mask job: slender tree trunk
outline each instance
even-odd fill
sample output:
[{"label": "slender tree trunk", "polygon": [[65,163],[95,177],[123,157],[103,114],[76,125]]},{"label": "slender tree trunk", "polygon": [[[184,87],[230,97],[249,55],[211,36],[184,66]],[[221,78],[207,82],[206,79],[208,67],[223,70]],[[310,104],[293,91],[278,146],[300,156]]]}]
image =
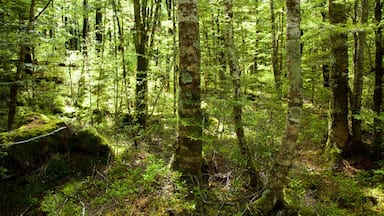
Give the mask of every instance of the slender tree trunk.
[{"label": "slender tree trunk", "polygon": [[17,81],[19,81],[23,72],[24,65],[25,47],[24,45],[21,45],[19,53],[19,59],[17,67],[17,69],[15,77],[15,82],[10,88],[10,98],[8,106],[8,131],[12,130],[14,125],[17,108],[17,101],[18,89],[19,87]]},{"label": "slender tree trunk", "polygon": [[178,0],[179,29],[179,59],[180,69],[179,82],[178,133],[178,138],[174,148],[174,155],[173,168],[182,172],[184,176],[194,176],[201,177],[202,151],[202,124],[201,101],[200,78],[200,51],[198,5],[197,0]]},{"label": "slender tree trunk", "polygon": [[[225,74],[226,68],[225,58],[224,45],[224,36],[222,32],[221,33],[220,22],[220,16],[218,15],[215,20],[217,30],[216,28],[217,37],[216,35],[217,40],[216,49],[217,47],[217,52],[215,52],[217,56],[218,72],[218,77],[221,83],[220,85],[220,89],[223,88],[223,82],[226,78]],[[222,11],[218,10],[218,14],[222,13],[220,12]]]},{"label": "slender tree trunk", "polygon": [[96,41],[100,44],[102,44],[103,40],[103,24],[102,26],[103,16],[102,9],[101,5],[98,5],[96,9],[95,18],[96,22],[95,23],[95,37]]},{"label": "slender tree trunk", "polygon": [[300,21],[301,17],[300,10],[300,0],[286,0],[287,8],[287,32],[286,53],[287,61],[286,63],[288,75],[288,109],[285,128],[285,133],[277,161],[276,165],[276,169],[278,172],[274,179],[276,183],[276,188],[281,188],[287,185],[288,181],[288,173],[291,167],[297,148],[297,140],[299,135],[301,122],[303,97],[302,92],[302,83],[301,60],[301,49],[300,37],[301,33],[300,28]]},{"label": "slender tree trunk", "polygon": [[172,15],[173,35],[173,113],[176,117],[177,111],[177,98],[178,76],[177,55],[178,49],[176,37],[177,28],[176,21],[176,13],[175,0],[170,0],[168,1],[172,1],[172,6],[173,4],[172,11]]},{"label": "slender tree trunk", "polygon": [[378,153],[378,154],[382,154],[384,149],[383,140],[382,135],[383,137],[383,121],[378,117],[383,115],[383,80],[384,76],[383,65],[383,57],[384,53],[382,31],[383,31],[382,18],[382,8],[383,4],[381,0],[376,0],[375,3],[375,24],[376,22],[375,41],[376,48],[375,55],[375,85],[373,98],[374,102],[375,119],[374,120],[374,151]]},{"label": "slender tree trunk", "polygon": [[276,22],[275,17],[274,0],[270,0],[271,23],[272,43],[272,51],[271,55],[273,72],[274,73],[275,85],[276,90],[279,96],[281,96],[281,76],[279,68],[278,59],[278,41],[276,37]]},{"label": "slender tree trunk", "polygon": [[151,0],[151,4],[152,5],[148,6],[148,0],[134,0],[134,12],[135,28],[134,39],[137,58],[136,85],[136,97],[135,104],[137,119],[137,123],[144,129],[146,128],[148,111],[148,71],[149,59],[152,55],[152,51],[154,44],[154,37],[156,30],[156,28],[159,24],[160,0],[155,0],[154,3]]},{"label": "slender tree trunk", "polygon": [[[342,150],[346,147],[349,139],[348,116],[348,58],[347,33],[336,31],[331,34],[331,49],[333,58],[330,76],[331,94],[330,98],[328,138],[327,143],[327,148],[336,147]],[[347,19],[345,3],[340,1],[329,0],[329,6],[330,22],[334,25],[346,24]]]},{"label": "slender tree trunk", "polygon": [[[361,142],[362,138],[361,125],[361,118],[358,117],[360,114],[362,102],[363,77],[364,71],[364,59],[365,57],[364,52],[366,37],[366,33],[364,29],[358,33],[357,39],[356,56],[355,68],[354,73],[353,95],[352,106],[351,104],[352,110],[352,131],[353,137],[352,146],[346,151],[353,151],[350,153],[362,153],[363,147]],[[364,25],[368,22],[368,0],[361,0],[361,24]]]},{"label": "slender tree trunk", "polygon": [[259,209],[263,215],[290,215],[291,209],[285,201],[284,199],[283,188],[286,187],[289,182],[288,176],[297,147],[297,141],[300,130],[302,110],[302,85],[300,39],[300,21],[301,17],[300,12],[300,0],[286,0],[287,10],[286,53],[287,61],[286,63],[288,75],[288,109],[285,129],[285,133],[280,150],[275,162],[274,166],[269,183],[269,190],[265,190],[262,197],[255,201],[255,207]]},{"label": "slender tree trunk", "polygon": [[[127,69],[125,57],[125,44],[124,35],[123,22],[122,24],[119,18],[119,11],[118,7],[120,8],[121,6],[119,0],[116,4],[115,0],[112,0],[112,4],[114,13],[114,15],[117,25],[118,29],[119,45],[117,46],[121,53],[121,57],[123,72],[123,82],[124,86],[123,86],[125,95],[128,95]],[[130,98],[126,97],[126,106],[129,107],[129,99]]]},{"label": "slender tree trunk", "polygon": [[237,136],[240,152],[243,158],[247,165],[247,171],[250,177],[250,186],[255,187],[259,184],[258,177],[258,173],[253,165],[252,156],[246,142],[246,139],[243,126],[242,115],[241,92],[241,81],[240,77],[242,72],[238,64],[238,59],[235,53],[235,49],[233,35],[233,5],[232,0],[225,0],[226,16],[226,20],[227,24],[226,31],[224,39],[225,51],[232,78],[233,84],[233,93],[234,99],[233,112],[233,116],[235,127],[235,131]]},{"label": "slender tree trunk", "polygon": [[137,118],[137,123],[144,128],[146,127],[146,121],[148,109],[147,105],[148,103],[147,93],[148,89],[147,83],[148,59],[147,47],[148,41],[148,28],[147,23],[149,14],[147,14],[148,10],[147,5],[147,0],[134,0],[134,7],[135,33],[134,38],[137,57],[136,82],[136,93],[135,106]]},{"label": "slender tree trunk", "polygon": [[87,46],[87,39],[89,30],[88,17],[88,4],[87,0],[84,0],[83,3],[83,25],[82,36],[83,42],[82,40],[83,50],[83,55],[86,56],[88,55]]},{"label": "slender tree trunk", "polygon": [[[17,98],[19,87],[17,82],[21,79],[22,75],[22,74],[25,70],[25,59],[28,49],[28,52],[32,52],[31,48],[32,46],[25,45],[23,41],[20,45],[19,58],[15,78],[15,82],[10,88],[10,100],[8,106],[8,129],[9,131],[13,129],[14,124],[17,110]],[[28,24],[26,32],[28,33],[32,31],[34,28],[34,16],[35,0],[31,0],[29,14]],[[23,22],[24,20],[20,18],[20,22]],[[32,61],[32,58],[27,61]],[[28,53],[29,55],[30,57],[30,53]]]},{"label": "slender tree trunk", "polygon": [[[330,73],[329,61],[327,60],[323,60],[322,67],[323,85],[324,88],[326,88],[330,87],[329,79]],[[324,53],[327,53],[327,48],[325,47],[329,47],[329,43],[327,40],[322,48],[322,52],[324,56]],[[328,12],[324,11],[322,12],[321,13],[322,17],[322,21],[325,22],[326,22],[327,18],[327,13]],[[324,6],[326,5],[326,1],[325,1],[321,4]],[[324,58],[324,57],[322,58],[327,59],[329,58]]]}]

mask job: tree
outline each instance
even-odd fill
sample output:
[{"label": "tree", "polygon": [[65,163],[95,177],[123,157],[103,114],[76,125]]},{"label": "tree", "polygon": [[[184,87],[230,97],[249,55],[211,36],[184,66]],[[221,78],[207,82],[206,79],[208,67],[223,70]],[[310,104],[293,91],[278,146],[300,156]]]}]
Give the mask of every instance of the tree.
[{"label": "tree", "polygon": [[272,215],[289,215],[290,210],[288,205],[284,199],[283,189],[289,182],[288,174],[291,168],[297,147],[297,140],[299,135],[301,122],[302,108],[303,99],[302,92],[301,54],[301,50],[300,35],[301,37],[300,24],[301,17],[300,8],[300,0],[286,0],[287,12],[286,18],[287,16],[286,36],[287,40],[286,45],[286,64],[288,75],[288,104],[285,129],[285,134],[278,154],[273,167],[269,184],[268,189],[264,191],[263,196],[255,202],[256,207],[265,215],[272,213],[271,211],[276,207],[278,212]]},{"label": "tree", "polygon": [[189,175],[201,177],[202,152],[202,115],[200,106],[201,102],[200,77],[200,48],[199,31],[198,8],[197,0],[179,0],[178,5],[179,27],[179,85],[178,124],[178,137],[174,147],[174,158],[173,165],[174,169],[181,171],[185,177]]},{"label": "tree", "polygon": [[101,3],[97,3],[97,6],[95,14],[95,38],[96,40],[100,45],[103,41],[103,23],[102,25],[103,18],[102,7]]},{"label": "tree", "polygon": [[[17,81],[19,81],[22,77],[23,73],[27,71],[25,64],[26,63],[32,63],[32,60],[31,53],[33,49],[31,48],[31,44],[27,44],[26,40],[22,40],[21,44],[20,45],[19,58],[17,66],[15,78],[14,79],[16,82],[10,87],[10,99],[8,107],[9,107],[8,116],[8,130],[12,130],[14,125],[16,113],[17,103],[17,97],[19,88],[19,84]],[[34,24],[35,18],[34,14],[35,6],[35,0],[31,0],[30,4],[27,28],[26,29],[26,33],[29,34],[34,28]],[[24,22],[23,14],[20,14],[20,20]],[[27,60],[28,62],[25,61]]]},{"label": "tree", "polygon": [[384,148],[382,143],[383,129],[383,123],[380,117],[383,112],[383,80],[384,76],[383,65],[383,54],[384,56],[382,33],[383,29],[382,20],[382,9],[383,3],[379,0],[375,0],[375,6],[374,13],[376,26],[375,33],[375,43],[376,47],[375,56],[375,85],[373,98],[374,102],[374,107],[373,109],[375,113],[374,126],[374,147],[377,153],[381,152]]},{"label": "tree", "polygon": [[329,114],[329,127],[327,145],[328,148],[337,147],[343,151],[346,146],[349,138],[348,117],[348,57],[347,34],[343,28],[347,21],[347,17],[345,3],[342,1],[329,0],[329,10],[330,22],[333,26],[333,30],[331,34],[331,49],[332,57],[331,61],[330,82],[331,91],[330,95]]},{"label": "tree", "polygon": [[136,81],[136,98],[135,103],[137,119],[137,123],[144,128],[146,127],[148,108],[148,69],[150,53],[152,49],[156,24],[157,26],[159,16],[160,0],[155,0],[155,11],[153,11],[153,1],[149,2],[148,0],[134,0],[134,18],[135,24],[134,41],[137,58]]},{"label": "tree", "polygon": [[149,14],[147,14],[147,0],[134,0],[134,9],[135,31],[134,35],[135,47],[137,55],[136,85],[136,94],[135,105],[137,117],[137,123],[138,123],[145,128],[146,123],[147,109],[147,87],[148,55],[147,49],[148,43],[148,35],[149,27],[146,25],[148,24]]},{"label": "tree", "polygon": [[86,56],[88,55],[87,51],[88,37],[89,28],[88,17],[88,0],[83,0],[83,21],[82,38],[83,52],[84,56]]},{"label": "tree", "polygon": [[[365,49],[364,51],[366,40],[366,30],[360,30],[357,37],[356,59],[354,70],[353,96],[353,100],[351,101],[352,115],[352,129],[353,139],[351,145],[347,151],[361,152],[362,145],[361,141],[362,139],[361,122],[361,118],[359,117],[361,109],[362,103],[363,78],[364,72],[364,62],[365,54],[364,56]],[[361,22],[360,20],[361,25],[365,25],[368,20],[368,0],[362,0],[361,3]]]},{"label": "tree", "polygon": [[234,99],[233,110],[233,118],[235,126],[235,130],[241,155],[246,162],[247,166],[247,171],[250,177],[250,185],[254,187],[258,185],[259,181],[257,177],[257,172],[253,164],[252,157],[250,150],[247,144],[243,124],[242,115],[241,92],[241,79],[240,79],[242,71],[238,64],[238,60],[237,56],[235,52],[233,34],[233,20],[232,22],[233,14],[233,5],[232,0],[225,0],[226,16],[226,20],[227,24],[226,31],[224,39],[225,48],[225,52],[227,56],[227,59],[232,78],[233,86],[233,95]]},{"label": "tree", "polygon": [[271,55],[273,72],[274,73],[275,85],[276,90],[280,97],[281,91],[281,72],[279,66],[278,56],[278,52],[279,48],[278,49],[279,42],[277,38],[276,37],[276,24],[275,17],[274,0],[270,0],[271,20],[272,43],[272,51]]}]

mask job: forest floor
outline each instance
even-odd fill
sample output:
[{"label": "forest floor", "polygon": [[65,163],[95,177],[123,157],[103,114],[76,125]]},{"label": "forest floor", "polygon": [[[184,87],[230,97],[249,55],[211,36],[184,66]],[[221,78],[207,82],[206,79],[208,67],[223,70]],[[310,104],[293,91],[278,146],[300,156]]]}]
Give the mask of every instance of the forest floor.
[{"label": "forest floor", "polygon": [[[204,154],[205,162],[202,182],[195,182],[197,186],[190,190],[180,178],[180,174],[171,170],[169,166],[174,132],[172,128],[165,128],[161,127],[151,132],[147,139],[140,140],[138,149],[134,149],[132,138],[123,135],[110,139],[114,150],[115,157],[108,165],[95,167],[89,176],[68,176],[47,188],[34,182],[18,185],[22,189],[30,192],[30,201],[23,207],[19,208],[17,215],[198,215],[257,215],[257,209],[252,209],[252,203],[261,195],[261,191],[250,188],[247,184],[247,178],[244,174],[241,162],[234,159],[239,157],[237,152],[233,150],[233,146],[236,141],[234,137],[228,136],[217,143],[217,139],[205,148]],[[291,182],[285,190],[286,200],[296,211],[300,215],[384,215],[384,164],[376,163],[367,158],[343,160],[336,164],[325,155],[322,147],[313,143],[301,141],[301,145],[294,163],[291,175]],[[267,176],[268,170],[263,168],[262,173]],[[207,136],[207,141],[214,138]],[[193,199],[187,194],[194,194]],[[57,166],[65,166],[58,162]],[[267,163],[262,164],[268,168]]]},{"label": "forest floor", "polygon": [[[204,154],[206,168],[204,174],[204,182],[196,182],[196,187],[191,191],[180,179],[180,175],[169,168],[170,151],[172,147],[172,139],[168,139],[174,132],[163,130],[162,134],[154,133],[150,139],[140,141],[138,150],[131,148],[118,154],[114,161],[102,170],[96,170],[92,176],[80,181],[72,181],[58,187],[52,192],[47,194],[43,201],[43,210],[53,215],[70,215],[76,211],[78,215],[257,215],[257,209],[252,209],[252,203],[261,195],[261,191],[256,191],[247,185],[247,177],[243,175],[242,164],[232,159],[238,155],[229,149],[233,148],[234,139],[229,139],[220,143],[220,148],[216,144],[214,149],[207,148]],[[291,182],[285,190],[286,200],[296,211],[300,215],[319,215],[323,216],[334,215],[367,215],[378,216],[384,214],[384,170],[383,165],[372,161],[367,158],[345,160],[335,163],[325,156],[322,148],[310,143],[302,143],[291,173]],[[188,192],[194,194],[193,199],[188,196]]]},{"label": "forest floor", "polygon": [[[93,167],[87,175],[76,173],[53,173],[49,176],[44,176],[44,172],[33,173],[22,180],[8,183],[6,187],[14,187],[16,191],[25,191],[18,194],[20,204],[16,208],[0,211],[0,215],[154,215],[258,215],[258,210],[253,208],[253,202],[261,196],[262,190],[251,188],[248,184],[248,177],[244,175],[244,164],[237,149],[237,141],[230,122],[232,117],[222,110],[229,108],[218,104],[206,121],[203,152],[204,160],[203,178],[200,182],[194,179],[195,187],[189,189],[178,173],[169,168],[175,136],[174,119],[170,117],[157,118],[141,138],[137,138],[138,148],[134,148],[133,139],[123,128],[116,131],[106,130],[107,127],[96,127],[108,140],[114,156],[107,165]],[[305,125],[290,175],[290,183],[284,192],[286,200],[299,215],[340,216],[348,215],[355,216],[377,216],[384,215],[384,163],[375,161],[367,157],[336,160],[330,153],[325,153],[324,131],[326,131],[327,117],[320,108],[316,108],[307,102],[304,108],[303,124]],[[281,139],[281,134],[284,117],[280,104],[259,104],[254,100],[249,106],[257,106],[257,113],[253,112],[254,108],[245,108],[244,118],[249,145],[254,155],[256,166],[265,180],[269,178],[268,173]],[[56,171],[68,169],[68,163],[75,155],[69,153],[61,156],[56,155],[50,163]],[[258,95],[260,101],[268,101],[267,94]],[[53,177],[56,182],[44,182]],[[220,104],[221,100],[214,102]],[[366,137],[367,143],[370,137]]]}]

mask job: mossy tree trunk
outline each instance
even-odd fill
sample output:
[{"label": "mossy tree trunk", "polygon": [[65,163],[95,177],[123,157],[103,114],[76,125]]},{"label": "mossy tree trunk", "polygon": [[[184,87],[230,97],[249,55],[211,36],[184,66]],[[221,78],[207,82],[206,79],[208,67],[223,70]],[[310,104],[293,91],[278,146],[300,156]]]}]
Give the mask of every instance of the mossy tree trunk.
[{"label": "mossy tree trunk", "polygon": [[347,19],[345,2],[339,1],[329,0],[329,11],[330,23],[334,26],[335,30],[331,34],[331,56],[332,54],[330,77],[330,83],[331,91],[329,109],[329,122],[328,133],[327,148],[331,148],[336,147],[342,150],[346,147],[349,139],[348,118],[348,56],[347,33],[339,28],[346,24]]},{"label": "mossy tree trunk", "polygon": [[282,202],[283,198],[282,190],[288,183],[288,174],[292,165],[292,162],[296,152],[297,146],[297,141],[300,130],[302,111],[303,96],[302,95],[302,81],[301,64],[300,21],[301,17],[300,12],[300,0],[286,0],[287,10],[287,30],[286,55],[287,61],[286,63],[288,75],[288,109],[285,128],[285,133],[275,165],[275,173],[271,181],[273,185],[274,191],[277,191],[278,197]]},{"label": "mossy tree trunk", "polygon": [[234,99],[233,110],[233,116],[238,143],[241,155],[246,162],[247,166],[247,171],[250,177],[250,185],[255,188],[259,183],[257,175],[258,172],[256,171],[252,160],[252,156],[249,149],[247,145],[243,124],[242,117],[241,91],[241,81],[240,77],[242,72],[239,66],[238,61],[237,55],[235,53],[234,41],[233,37],[233,5],[232,0],[225,0],[226,18],[226,23],[227,23],[225,36],[224,38],[225,52],[227,56],[227,59],[232,78],[233,86],[233,95]]},{"label": "mossy tree trunk", "polygon": [[286,0],[287,12],[287,29],[286,34],[287,38],[286,47],[286,53],[287,61],[286,63],[288,75],[288,109],[285,130],[285,134],[277,157],[274,164],[269,182],[268,189],[264,191],[263,196],[254,203],[256,208],[257,208],[265,215],[273,214],[274,215],[290,215],[291,211],[284,199],[283,189],[286,187],[289,182],[288,174],[291,168],[293,159],[295,155],[297,146],[297,141],[300,130],[302,111],[302,79],[301,66],[300,21],[301,17],[299,0]]},{"label": "mossy tree trunk", "polygon": [[374,102],[375,119],[374,120],[374,144],[375,152],[383,152],[384,148],[383,141],[383,123],[379,116],[382,115],[383,109],[383,80],[384,76],[383,65],[383,56],[384,54],[382,32],[383,31],[382,18],[382,9],[383,3],[379,0],[375,0],[375,21],[376,25],[375,38],[376,51],[375,52],[375,85],[373,98]]},{"label": "mossy tree trunk", "polygon": [[[361,109],[362,103],[363,78],[364,72],[364,60],[365,56],[364,53],[366,37],[366,30],[361,30],[358,34],[357,38],[356,57],[355,68],[354,72],[353,95],[353,99],[351,104],[352,110],[352,133],[353,135],[352,146],[347,150],[356,153],[361,153],[362,149],[362,143],[361,118],[359,117]],[[361,0],[361,14],[360,22],[363,26],[368,22],[368,0]]]},{"label": "mossy tree trunk", "polygon": [[174,148],[174,158],[173,165],[174,169],[181,171],[184,176],[194,176],[201,177],[202,151],[202,119],[201,106],[200,71],[200,46],[199,31],[198,8],[197,0],[178,0],[179,29],[179,62],[180,66],[179,85],[178,126],[178,138]]}]

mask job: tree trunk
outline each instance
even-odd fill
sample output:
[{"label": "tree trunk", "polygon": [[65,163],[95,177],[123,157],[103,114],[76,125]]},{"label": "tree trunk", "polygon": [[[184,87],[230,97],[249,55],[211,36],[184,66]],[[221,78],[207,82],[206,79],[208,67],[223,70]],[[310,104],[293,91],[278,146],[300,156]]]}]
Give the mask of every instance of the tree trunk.
[{"label": "tree trunk", "polygon": [[148,30],[147,21],[149,14],[147,14],[147,0],[139,1],[141,0],[134,0],[134,7],[135,33],[134,37],[136,54],[137,56],[136,82],[136,93],[135,106],[137,118],[137,122],[141,127],[145,128],[148,109],[147,106],[148,101],[147,96],[147,82],[148,60],[148,53],[146,52],[147,48],[148,40]]},{"label": "tree trunk", "polygon": [[262,213],[262,215],[290,215],[292,211],[284,199],[283,188],[286,187],[289,182],[288,174],[291,168],[293,159],[296,152],[297,145],[297,141],[300,130],[302,110],[302,85],[300,39],[300,21],[301,17],[300,12],[300,0],[286,0],[287,9],[286,54],[287,61],[286,63],[288,75],[288,109],[285,129],[285,133],[280,150],[275,162],[274,166],[269,183],[269,189],[265,190],[261,198],[255,201],[255,207],[259,209]]},{"label": "tree trunk", "polygon": [[[364,73],[364,59],[365,57],[364,52],[366,37],[366,32],[367,31],[363,30],[358,33],[357,39],[356,56],[356,60],[354,70],[353,98],[351,106],[352,108],[352,129],[353,139],[350,148],[346,150],[352,153],[362,153],[363,147],[361,142],[362,138],[361,125],[361,118],[357,115],[361,115],[360,114],[362,102],[363,77]],[[361,24],[364,25],[368,22],[368,0],[361,0]]]},{"label": "tree trunk", "polygon": [[177,97],[178,78],[178,74],[177,55],[178,49],[176,37],[177,28],[176,21],[176,15],[177,17],[175,3],[176,0],[169,0],[172,1],[172,18],[173,40],[173,85],[173,113],[175,117],[177,114],[177,101],[178,95]]},{"label": "tree trunk", "polygon": [[83,3],[83,22],[82,39],[83,39],[82,43],[83,47],[83,55],[86,56],[88,55],[87,46],[88,42],[87,40],[89,28],[88,19],[88,4],[87,0],[84,0]]},{"label": "tree trunk", "polygon": [[98,5],[96,9],[95,20],[96,20],[95,25],[95,37],[96,41],[100,44],[102,44],[103,40],[103,27],[102,23],[103,17],[102,9],[101,5]]},{"label": "tree trunk", "polygon": [[233,5],[232,0],[225,0],[226,14],[227,15],[226,22],[227,22],[226,33],[224,39],[225,51],[227,58],[228,63],[232,77],[233,85],[233,94],[234,98],[233,111],[233,116],[235,127],[235,131],[237,136],[240,152],[243,158],[247,165],[247,172],[250,177],[250,186],[254,187],[258,186],[259,182],[258,177],[258,173],[253,165],[252,156],[246,142],[246,139],[243,126],[242,115],[241,92],[241,81],[240,77],[242,72],[238,64],[238,59],[235,53],[234,41],[233,36],[233,9],[232,11]]},{"label": "tree trunk", "polygon": [[[217,29],[217,34],[216,39],[217,37],[217,42],[216,46],[217,50],[216,55],[217,55],[218,73],[218,77],[221,83],[220,84],[220,89],[224,88],[223,87],[223,82],[226,78],[225,72],[226,72],[225,52],[224,51],[224,36],[222,32],[221,33],[220,22],[220,16],[218,15],[215,20],[216,25]],[[218,14],[222,13],[220,12],[222,11],[218,10]],[[222,96],[221,92],[220,95],[221,96]]]},{"label": "tree trunk", "polygon": [[[13,129],[14,124],[17,110],[17,99],[18,91],[19,87],[17,82],[21,79],[22,75],[22,74],[25,70],[25,59],[27,53],[30,58],[28,63],[32,62],[32,58],[28,52],[32,52],[32,49],[27,45],[23,43],[22,41],[20,45],[19,58],[16,72],[15,79],[14,78],[15,83],[10,87],[10,100],[8,106],[8,119],[7,123],[8,129],[9,131]],[[35,0],[31,0],[29,14],[28,24],[27,28],[26,33],[30,33],[34,28],[34,16]]]},{"label": "tree trunk", "polygon": [[23,72],[24,65],[25,47],[26,46],[22,45],[21,46],[19,53],[19,60],[15,77],[15,82],[10,88],[10,98],[8,106],[8,131],[12,130],[14,125],[16,115],[17,107],[17,99],[19,84],[16,82],[20,80],[22,72]]},{"label": "tree trunk", "polygon": [[[324,88],[326,88],[330,87],[329,77],[330,75],[329,60],[323,60],[322,67],[323,85]],[[322,48],[322,52],[324,56],[324,53],[327,53],[327,47],[329,47],[329,43],[326,42],[328,42],[327,40]],[[327,13],[326,11],[322,11],[321,13],[322,17],[322,21],[325,22],[326,22],[327,17]],[[325,0],[322,4],[322,6],[324,6],[326,5],[326,1]]]},{"label": "tree trunk", "polygon": [[184,176],[194,176],[201,177],[202,151],[202,115],[200,106],[201,102],[200,81],[200,50],[198,10],[198,5],[197,0],[179,0],[178,6],[179,22],[179,62],[180,66],[179,85],[179,100],[178,113],[179,117],[178,124],[178,137],[177,142],[174,147],[174,158],[173,165],[174,169],[181,171]]},{"label": "tree trunk", "polygon": [[287,0],[287,32],[286,53],[287,61],[286,63],[288,75],[288,109],[285,128],[285,133],[274,170],[278,172],[274,177],[274,183],[276,188],[279,189],[285,187],[288,183],[288,173],[292,165],[292,163],[297,147],[297,141],[300,130],[303,98],[302,93],[301,55],[300,32],[300,21],[301,17],[300,12],[300,0]]},{"label": "tree trunk", "polygon": [[274,0],[270,0],[271,23],[272,43],[272,51],[271,55],[273,72],[274,73],[275,85],[276,90],[279,96],[281,96],[281,73],[279,69],[278,58],[278,41],[276,38],[276,26],[275,15],[274,4]]},{"label": "tree trunk", "polygon": [[[348,121],[348,57],[347,34],[346,32],[335,31],[331,33],[331,41],[332,63],[330,77],[331,92],[330,98],[328,139],[327,142],[327,148],[337,147],[342,150],[346,147],[349,138]],[[329,12],[331,25],[345,25],[347,20],[345,3],[339,1],[329,0]]]},{"label": "tree trunk", "polygon": [[383,40],[382,36],[383,26],[381,23],[382,17],[382,8],[383,4],[381,0],[376,0],[375,3],[375,24],[376,22],[375,41],[376,48],[375,55],[375,85],[373,98],[374,102],[375,119],[374,120],[374,151],[380,154],[384,151],[383,140],[383,124],[382,119],[378,117],[382,115],[383,107],[383,80],[384,76],[383,65],[383,57],[384,53],[383,46]]}]

